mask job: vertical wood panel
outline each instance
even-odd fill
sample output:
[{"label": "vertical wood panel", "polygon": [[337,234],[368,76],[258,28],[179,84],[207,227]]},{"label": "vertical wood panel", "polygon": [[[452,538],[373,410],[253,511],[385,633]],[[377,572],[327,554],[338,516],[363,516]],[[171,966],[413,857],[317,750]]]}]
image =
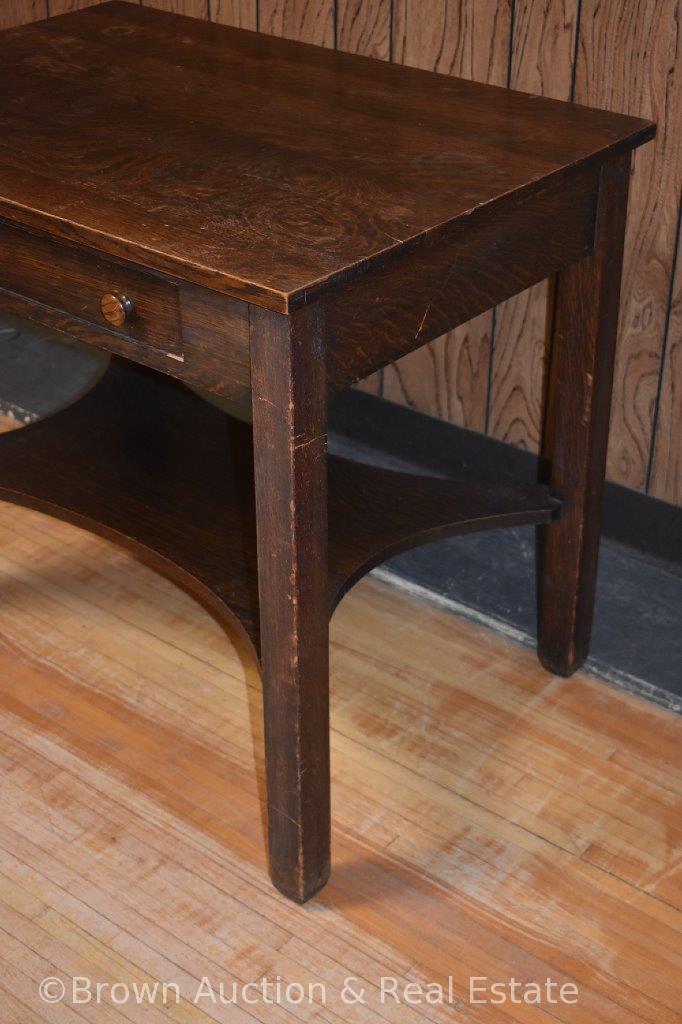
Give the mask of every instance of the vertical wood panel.
[{"label": "vertical wood panel", "polygon": [[218,23],[251,30],[256,30],[258,26],[257,0],[210,0],[209,13],[211,20]]},{"label": "vertical wood panel", "polygon": [[[54,16],[82,9],[100,4],[104,0],[47,0],[49,16]],[[130,0],[134,3],[139,3],[141,0]]]},{"label": "vertical wood panel", "polygon": [[342,50],[385,60],[391,60],[391,0],[337,0],[337,47]]},{"label": "vertical wood panel", "polygon": [[335,11],[334,0],[259,0],[259,26],[261,31],[271,34],[329,47],[333,47],[335,42]]},{"label": "vertical wood panel", "polygon": [[682,209],[678,227],[677,252],[674,285],[671,296],[672,302],[669,316],[666,351],[661,388],[650,489],[650,494],[675,504],[682,505],[682,248]]},{"label": "vertical wood panel", "polygon": [[16,27],[32,21],[39,20],[47,16],[47,0],[1,0],[0,5],[0,29]]},{"label": "vertical wood panel", "polygon": [[[394,0],[393,52],[395,61],[499,85],[506,85],[511,27],[511,0],[460,0],[456,3],[445,0]],[[384,396],[437,416],[479,430],[485,428],[493,315],[487,313],[401,360],[384,371]]]},{"label": "vertical wood panel", "polygon": [[652,435],[652,425],[657,393],[676,230],[680,175],[680,147],[682,143],[682,98],[679,80],[680,24],[678,0],[583,0],[575,94],[577,102],[653,118],[659,123],[657,140],[635,152],[622,298],[619,346],[616,368],[608,468],[609,478],[639,490],[645,486]]},{"label": "vertical wood panel", "polygon": [[143,6],[191,16],[207,20],[209,12],[209,0],[142,0]]},{"label": "vertical wood panel", "polygon": [[[541,425],[544,366],[547,283],[543,282],[499,307],[496,314],[492,359],[490,410],[488,432],[498,438],[535,451],[538,447]],[[578,0],[517,0],[515,5],[510,80],[511,88],[564,100],[571,97],[578,10]]]}]

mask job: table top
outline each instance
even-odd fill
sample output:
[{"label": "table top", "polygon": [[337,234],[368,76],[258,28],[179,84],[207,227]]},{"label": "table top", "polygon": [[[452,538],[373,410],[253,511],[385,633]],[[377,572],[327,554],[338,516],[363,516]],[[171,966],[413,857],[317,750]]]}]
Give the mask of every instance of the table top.
[{"label": "table top", "polygon": [[528,192],[580,165],[640,144],[654,135],[650,122],[209,23],[115,1],[9,31],[0,36],[0,215],[280,311],[427,239],[476,210]]}]

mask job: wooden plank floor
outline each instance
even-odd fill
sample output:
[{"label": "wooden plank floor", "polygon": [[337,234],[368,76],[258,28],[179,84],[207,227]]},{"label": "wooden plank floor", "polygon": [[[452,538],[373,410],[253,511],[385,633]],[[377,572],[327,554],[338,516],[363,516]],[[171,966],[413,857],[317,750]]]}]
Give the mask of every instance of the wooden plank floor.
[{"label": "wooden plank floor", "polygon": [[[162,1022],[404,1022],[584,1022],[588,1024],[667,1024],[682,1019],[680,919],[680,720],[585,676],[561,681],[540,670],[532,653],[373,581],[365,581],[343,602],[332,623],[333,688],[334,872],[328,889],[302,909],[272,891],[265,870],[262,812],[261,695],[254,669],[209,615],[181,591],[118,549],[67,525],[0,503],[0,1024]],[[43,1003],[36,988],[44,976],[107,983],[175,982],[183,998],[120,1005],[104,990],[100,1004]],[[263,977],[327,987],[312,1005],[194,1003],[203,976],[214,989]],[[469,977],[576,983],[577,1004],[470,1004]],[[425,983],[452,980],[455,1005],[381,1003],[381,976]],[[348,975],[364,990],[364,1002],[351,1004],[340,995]]]}]

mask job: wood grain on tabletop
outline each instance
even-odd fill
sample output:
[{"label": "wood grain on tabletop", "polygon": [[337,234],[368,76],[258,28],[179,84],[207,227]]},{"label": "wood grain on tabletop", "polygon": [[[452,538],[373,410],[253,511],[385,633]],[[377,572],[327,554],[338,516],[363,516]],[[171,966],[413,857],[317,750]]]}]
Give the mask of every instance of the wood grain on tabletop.
[{"label": "wood grain on tabletop", "polygon": [[[191,18],[179,24],[173,16],[116,2],[11,31],[12,48],[2,67],[0,80],[14,100],[3,108],[2,127],[11,134],[21,123],[22,155],[7,146],[0,156],[1,206],[36,226],[97,243],[98,247],[281,310],[349,270],[512,191],[536,189],[538,179],[648,131],[646,123],[409,69],[270,37],[251,35]],[[127,160],[120,162],[110,155],[119,148],[112,134],[125,119]],[[112,97],[116,100],[117,119],[110,119]],[[220,236],[204,228],[220,223]],[[107,197],[97,185],[106,176]],[[226,107],[222,98],[228,90],[233,100]]]},{"label": "wood grain on tabletop", "polygon": [[[55,520],[2,503],[0,510],[0,998],[2,1018],[26,1022],[67,1020],[38,999],[37,984],[45,975],[84,975],[107,981],[178,980],[185,1000],[163,1012],[189,1024],[218,1019],[215,1008],[191,1005],[190,997],[202,976],[244,983],[264,975],[327,983],[329,1006],[312,1008],[341,1022],[360,1019],[338,996],[345,976],[361,976],[369,992],[362,1020],[383,1019],[376,986],[381,975],[425,982],[453,976],[456,995],[465,999],[470,975],[576,982],[580,993],[577,1005],[560,1007],[565,1024],[677,1024],[682,982],[680,950],[680,719],[581,674],[569,680],[553,679],[537,665],[534,653],[368,579],[340,606],[332,625],[332,733],[335,870],[328,888],[305,909],[280,897],[267,882],[260,793],[262,773],[261,695],[253,665],[197,603],[117,548]],[[482,1024],[549,1020],[543,1008],[503,1009],[489,1005],[474,1008]],[[469,1021],[467,1001],[459,1008],[411,1007],[411,1022]],[[272,1006],[229,1007],[230,1021],[274,1020]],[[111,1004],[97,1008],[97,1020],[123,1020]]]}]

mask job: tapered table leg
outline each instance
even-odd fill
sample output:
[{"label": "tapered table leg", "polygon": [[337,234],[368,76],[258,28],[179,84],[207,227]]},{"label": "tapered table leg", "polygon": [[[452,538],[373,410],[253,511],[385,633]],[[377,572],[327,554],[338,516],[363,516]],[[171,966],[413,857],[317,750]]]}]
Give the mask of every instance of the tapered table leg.
[{"label": "tapered table leg", "polygon": [[314,895],[327,882],[330,865],[330,837],[327,546],[326,433],[326,374],[322,335],[306,310],[288,317],[252,307],[250,341],[251,351],[261,650],[264,697],[270,869],[275,886],[300,903]]},{"label": "tapered table leg", "polygon": [[566,677],[580,667],[588,653],[591,632],[601,520],[602,491],[606,457],[614,359],[618,321],[620,285],[630,163],[629,154],[603,166],[593,254],[559,273],[555,279],[552,310],[548,386],[542,447],[543,465],[553,493],[563,501],[563,516],[553,524],[539,528],[539,621],[538,654],[543,665],[553,672]]}]

